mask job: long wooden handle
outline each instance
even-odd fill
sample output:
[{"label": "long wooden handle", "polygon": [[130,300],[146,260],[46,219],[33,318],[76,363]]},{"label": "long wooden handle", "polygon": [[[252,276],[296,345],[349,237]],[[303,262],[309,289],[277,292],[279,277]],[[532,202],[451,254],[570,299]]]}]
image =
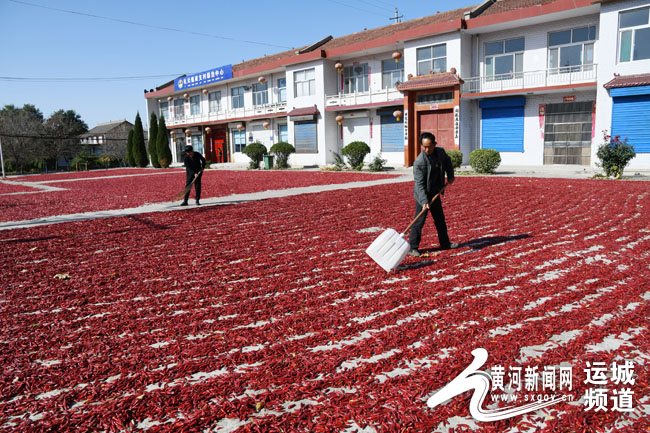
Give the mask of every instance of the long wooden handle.
[{"label": "long wooden handle", "polygon": [[174,195],[174,200],[180,199],[180,197],[182,197],[190,191],[194,183],[199,176],[202,172],[204,170],[201,170],[201,172],[195,174],[195,175],[192,181],[188,187],[187,187],[181,192],[175,196]]},{"label": "long wooden handle", "polygon": [[[423,214],[425,214],[428,209],[423,207],[423,208],[420,212],[415,218],[402,233],[402,235],[406,234],[419,219]],[[437,199],[444,190],[448,184],[445,184],[441,190],[433,197],[429,203],[429,206]]]}]

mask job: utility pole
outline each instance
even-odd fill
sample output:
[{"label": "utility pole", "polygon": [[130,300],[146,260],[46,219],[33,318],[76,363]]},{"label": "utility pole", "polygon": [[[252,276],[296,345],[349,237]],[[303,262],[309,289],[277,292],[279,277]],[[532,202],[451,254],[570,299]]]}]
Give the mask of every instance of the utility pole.
[{"label": "utility pole", "polygon": [[403,15],[399,15],[397,6],[395,9],[395,15],[393,18],[389,18],[389,20],[394,20],[396,24],[397,23],[401,22],[401,18],[403,18]]},{"label": "utility pole", "polygon": [[1,137],[0,140],[0,164],[2,167],[2,178],[5,178],[5,172],[3,156],[1,140]]}]

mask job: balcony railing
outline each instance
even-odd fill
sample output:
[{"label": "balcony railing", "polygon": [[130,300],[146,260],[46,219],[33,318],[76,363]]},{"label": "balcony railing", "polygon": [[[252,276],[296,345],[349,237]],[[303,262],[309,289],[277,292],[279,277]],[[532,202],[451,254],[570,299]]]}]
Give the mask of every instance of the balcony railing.
[{"label": "balcony railing", "polygon": [[179,118],[171,116],[166,121],[167,127],[173,127],[181,125],[201,123],[210,123],[222,121],[233,120],[244,118],[282,113],[286,112],[286,102],[281,103],[255,106],[229,110],[225,110],[214,112],[203,113],[198,115],[187,115]]},{"label": "balcony railing", "polygon": [[534,88],[581,83],[594,82],[597,80],[597,64],[591,64],[589,65],[581,65],[518,73],[513,73],[469,78],[464,80],[462,87],[462,94],[468,94]]},{"label": "balcony railing", "polygon": [[403,94],[395,88],[386,88],[379,90],[371,90],[366,92],[344,93],[340,93],[336,95],[326,96],[326,107],[348,106],[365,104],[369,104],[387,102],[403,99]]}]

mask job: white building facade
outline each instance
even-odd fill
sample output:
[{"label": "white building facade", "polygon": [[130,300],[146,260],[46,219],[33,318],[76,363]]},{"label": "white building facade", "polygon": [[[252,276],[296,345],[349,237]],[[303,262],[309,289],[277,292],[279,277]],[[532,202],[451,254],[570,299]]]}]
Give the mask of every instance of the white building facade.
[{"label": "white building facade", "polygon": [[[176,80],[146,93],[148,111],[164,117],[171,132],[174,162],[180,162],[185,144],[192,144],[212,162],[249,162],[242,149],[256,140],[269,147],[283,140],[297,147],[289,162],[293,166],[324,166],[333,162],[334,154],[353,141],[363,141],[371,147],[367,162],[379,154],[391,165],[410,166],[419,152],[418,135],[425,131],[435,132],[441,147],[462,152],[466,163],[472,150],[489,147],[500,151],[503,165],[540,166],[546,164],[596,165],[596,149],[602,142],[602,130],[623,132],[638,154],[629,167],[650,169],[650,81],[642,74],[650,74],[649,36],[650,2],[646,0],[601,1],[583,0],[558,0],[553,2],[514,0],[500,0],[495,3],[488,1],[475,8],[460,9],[337,38],[330,37],[297,51],[286,52],[226,67],[233,71],[217,81],[195,81],[191,87],[179,88]],[[631,112],[634,122],[626,121]]]}]

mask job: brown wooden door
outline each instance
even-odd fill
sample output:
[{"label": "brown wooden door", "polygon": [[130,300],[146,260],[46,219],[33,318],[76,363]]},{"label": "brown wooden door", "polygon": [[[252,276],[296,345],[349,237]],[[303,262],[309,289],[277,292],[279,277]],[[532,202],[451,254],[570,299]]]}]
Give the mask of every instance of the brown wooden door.
[{"label": "brown wooden door", "polygon": [[[418,119],[419,131],[417,131],[417,136],[424,132],[430,132],[434,134],[437,142],[437,146],[451,150],[455,148],[454,141],[454,127],[453,110],[450,109],[446,110],[441,110],[422,112],[418,113]],[[417,145],[416,154],[419,154],[420,150],[420,145],[418,141]]]}]

